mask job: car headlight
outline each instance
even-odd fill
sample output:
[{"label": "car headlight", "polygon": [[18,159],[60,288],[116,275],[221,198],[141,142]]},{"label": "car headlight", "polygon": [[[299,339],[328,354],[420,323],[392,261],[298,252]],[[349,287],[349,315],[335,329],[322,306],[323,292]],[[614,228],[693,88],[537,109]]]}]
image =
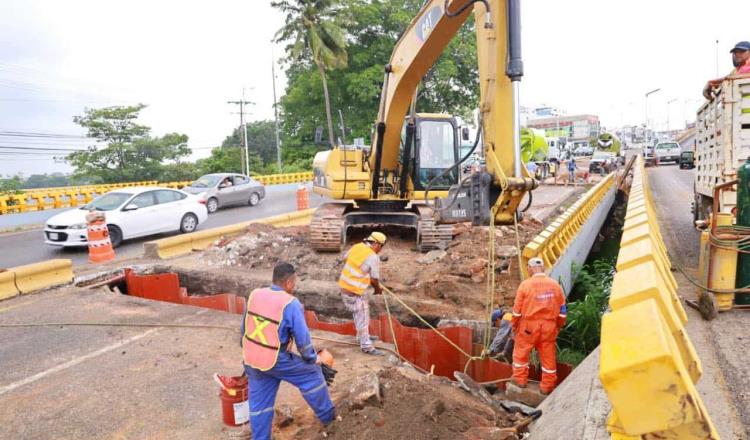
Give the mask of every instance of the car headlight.
[{"label": "car headlight", "polygon": [[68,229],[85,229],[87,228],[87,224],[85,223],[77,223],[79,224],[75,224],[68,226]]}]

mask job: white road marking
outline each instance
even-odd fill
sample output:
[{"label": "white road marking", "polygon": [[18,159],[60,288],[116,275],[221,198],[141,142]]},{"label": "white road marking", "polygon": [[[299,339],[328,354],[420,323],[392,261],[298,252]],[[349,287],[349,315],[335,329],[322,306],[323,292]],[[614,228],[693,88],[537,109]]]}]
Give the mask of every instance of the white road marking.
[{"label": "white road marking", "polygon": [[[165,327],[158,327],[146,331],[119,342],[110,345],[73,359],[69,361],[33,375],[7,385],[0,387],[0,396],[16,389],[20,387],[37,381],[50,375],[64,370],[82,363],[88,360],[117,349],[150,335],[164,328]],[[199,315],[208,310],[204,309],[188,316],[184,316],[174,322],[179,322],[185,319]]]}]

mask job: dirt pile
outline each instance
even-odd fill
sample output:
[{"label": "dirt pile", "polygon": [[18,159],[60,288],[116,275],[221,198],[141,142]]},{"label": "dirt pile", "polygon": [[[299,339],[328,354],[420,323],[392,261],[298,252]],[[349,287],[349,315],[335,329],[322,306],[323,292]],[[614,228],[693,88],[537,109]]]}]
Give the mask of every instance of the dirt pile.
[{"label": "dirt pile", "polygon": [[350,391],[337,405],[337,420],[322,430],[317,438],[338,439],[390,439],[401,438],[424,439],[515,439],[520,438],[508,429],[519,423],[525,416],[518,414],[510,414],[485,404],[476,398],[452,385],[447,379],[428,378],[417,373],[411,374],[403,367],[385,369],[355,382]]},{"label": "dirt pile", "polygon": [[[414,236],[399,230],[384,230],[390,239],[381,254],[381,280],[395,292],[415,301],[437,302],[451,304],[462,318],[480,318],[487,300],[486,287],[489,229],[485,227],[473,227],[469,224],[459,224],[454,226],[454,239],[446,249],[423,254],[415,250]],[[279,261],[288,261],[296,266],[301,280],[307,279],[334,282],[338,279],[343,262],[343,254],[314,252],[309,248],[307,240],[308,230],[307,226],[280,228],[253,223],[244,234],[220,241],[205,252],[204,259],[207,265],[269,270]],[[515,230],[512,226],[498,226],[494,229],[495,241],[495,262],[496,284],[494,302],[501,305],[511,306],[519,282],[518,253]],[[521,247],[534,238],[543,228],[542,224],[530,219],[519,222],[519,239]]]}]

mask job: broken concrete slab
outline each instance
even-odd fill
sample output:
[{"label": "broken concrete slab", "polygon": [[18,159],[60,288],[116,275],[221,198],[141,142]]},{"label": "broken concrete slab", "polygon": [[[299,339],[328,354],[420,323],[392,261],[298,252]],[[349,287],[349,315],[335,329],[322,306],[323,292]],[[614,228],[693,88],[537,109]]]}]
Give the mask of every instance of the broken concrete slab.
[{"label": "broken concrete slab", "polygon": [[422,264],[430,264],[440,260],[448,254],[445,250],[437,249],[436,250],[432,250],[421,256],[416,259],[417,263]]},{"label": "broken concrete slab", "polygon": [[367,406],[376,406],[380,405],[380,384],[378,376],[376,373],[368,373],[358,377],[354,382],[350,388],[350,397],[351,395],[350,405],[352,409],[361,409]]},{"label": "broken concrete slab", "polygon": [[282,428],[289,426],[294,422],[293,408],[287,404],[283,404],[275,408],[274,421],[277,427]]},{"label": "broken concrete slab", "polygon": [[524,389],[511,382],[507,384],[505,394],[508,400],[520,402],[533,407],[537,407],[548,397],[540,392],[538,384],[534,383],[529,383]]}]

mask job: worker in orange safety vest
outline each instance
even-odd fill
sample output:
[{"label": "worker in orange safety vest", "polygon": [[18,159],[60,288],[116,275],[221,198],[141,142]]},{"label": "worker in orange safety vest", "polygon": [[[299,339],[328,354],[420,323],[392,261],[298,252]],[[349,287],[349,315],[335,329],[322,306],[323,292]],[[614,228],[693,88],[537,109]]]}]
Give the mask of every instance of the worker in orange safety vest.
[{"label": "worker in orange safety vest", "polygon": [[[332,367],[332,357],[324,349],[317,353],[313,347],[310,333],[305,321],[303,306],[292,294],[296,285],[295,268],[290,264],[282,262],[275,266],[273,272],[273,284],[268,288],[254,289],[250,295],[241,329],[243,360],[248,378],[250,423],[254,440],[270,440],[276,395],[282,380],[297,387],[322,424],[326,425],[335,419],[335,409],[328,392],[327,382],[322,365],[329,358]],[[289,351],[293,340],[299,354]]]},{"label": "worker in orange safety vest", "polygon": [[529,370],[529,358],[532,349],[536,348],[541,362],[542,378],[540,385],[540,392],[545,395],[551,393],[557,383],[556,366],[556,339],[559,331],[565,323],[567,312],[564,292],[557,282],[545,274],[544,262],[539,258],[531,258],[528,263],[528,270],[531,276],[520,284],[517,291],[513,309],[512,326],[515,337],[515,344],[513,352],[513,383],[522,388],[527,387]]}]

